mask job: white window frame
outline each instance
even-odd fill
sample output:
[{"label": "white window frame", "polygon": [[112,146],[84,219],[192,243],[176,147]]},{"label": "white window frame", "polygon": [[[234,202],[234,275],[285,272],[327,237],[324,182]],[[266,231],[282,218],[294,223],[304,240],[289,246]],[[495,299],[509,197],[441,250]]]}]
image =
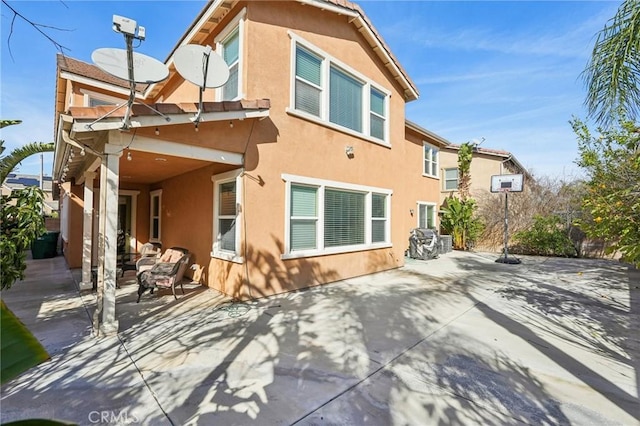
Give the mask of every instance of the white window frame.
[{"label": "white window frame", "polygon": [[[233,19],[214,39],[214,43],[216,47],[216,52],[222,56],[223,56],[224,43],[237,29],[238,33],[238,93],[232,100],[239,100],[245,98],[244,89],[243,73],[244,69],[244,40],[246,13],[246,6]],[[222,87],[215,89],[215,93],[216,101],[222,101],[224,98],[224,85]]]},{"label": "white window frame", "polygon": [[69,233],[70,211],[70,207],[71,199],[69,193],[63,192],[62,198],[60,204],[60,230],[62,239],[66,242],[69,241]]},{"label": "white window frame", "polygon": [[127,101],[123,99],[111,96],[89,90],[85,89],[80,89],[80,91],[83,95],[83,106],[90,107],[90,100],[95,99],[99,101],[105,102],[105,105],[112,105],[116,106]]},{"label": "white window frame", "polygon": [[[150,215],[149,242],[161,243],[161,233],[162,225],[161,227],[162,219],[161,221],[162,213],[162,189],[157,189],[159,190],[150,191],[150,209],[149,213]],[[156,216],[154,216],[153,207],[154,199],[158,197],[158,213],[157,217],[158,223],[158,233],[157,237],[153,235],[153,222]]]},{"label": "white window frame", "polygon": [[[243,195],[243,181],[242,176],[245,169],[238,169],[212,176],[213,187],[213,241],[211,257],[229,261],[236,263],[243,263],[245,258],[241,255],[242,243],[241,239],[242,235],[243,211],[242,205]],[[219,207],[220,185],[229,182],[235,182],[236,186],[236,215],[235,238],[235,248],[233,252],[219,248],[221,236],[218,232],[219,219],[223,218],[219,214]]]},{"label": "white window frame", "polygon": [[[438,227],[437,218],[437,204],[433,202],[423,201],[417,201],[416,206],[416,213],[417,211],[416,220],[416,227],[420,227],[420,206],[423,205],[427,207],[433,207],[431,219],[435,229],[439,228]],[[429,221],[425,219],[425,225],[427,225]]]},{"label": "white window frame", "polygon": [[[423,151],[422,160],[423,176],[439,179],[439,151],[438,147],[423,141]],[[427,161],[429,162],[429,170],[425,170]],[[433,168],[433,163],[435,166],[436,172],[432,174]],[[435,154],[435,160],[434,157],[434,152]]]},{"label": "white window frame", "polygon": [[[372,191],[369,195],[369,199],[372,201],[374,195],[380,195],[385,196],[385,208],[384,217],[373,217],[372,207],[373,207],[372,202],[370,203],[371,211],[369,219],[370,219],[372,229],[374,222],[384,222],[385,226],[385,243],[388,243],[390,235],[388,233],[390,229],[390,225],[388,216],[389,214],[389,205],[390,197],[386,194],[380,194]],[[370,232],[371,244],[378,244],[375,242],[373,242],[373,228]]]},{"label": "white window frame", "polygon": [[[282,260],[324,255],[354,252],[392,247],[391,230],[391,197],[394,192],[390,189],[373,187],[287,174],[282,174],[282,178],[285,183],[285,221],[284,252],[281,256]],[[324,248],[324,197],[325,189],[333,189],[341,191],[349,191],[365,193],[365,227],[364,231],[365,243],[355,245]],[[312,249],[292,251],[290,246],[291,190],[291,184],[317,187],[317,203],[318,209],[316,227],[316,248]],[[387,196],[385,205],[386,211],[385,235],[386,241],[372,244],[372,197],[373,193]]]},{"label": "white window frame", "polygon": [[[390,121],[390,102],[391,92],[367,77],[291,31],[287,31],[291,41],[291,48],[290,67],[291,71],[290,88],[290,101],[286,111],[287,113],[371,142],[390,148],[391,146],[389,125]],[[331,122],[329,118],[330,92],[330,68],[336,68],[358,81],[363,83],[362,96],[362,133],[351,129]],[[295,108],[296,56],[296,50],[298,46],[321,59],[321,81],[322,87],[320,103],[320,117]],[[384,104],[384,135],[383,140],[370,135],[370,116],[372,112],[370,106],[371,87],[385,95]]]},{"label": "white window frame", "polygon": [[453,179],[448,179],[446,173],[451,170],[456,170],[457,172],[458,168],[456,167],[452,167],[454,168],[444,168],[442,174],[443,187],[443,191],[448,192],[454,191],[458,191],[459,183],[459,171],[455,181],[457,186],[453,189],[448,189],[447,186],[447,182],[450,182],[455,180]]}]

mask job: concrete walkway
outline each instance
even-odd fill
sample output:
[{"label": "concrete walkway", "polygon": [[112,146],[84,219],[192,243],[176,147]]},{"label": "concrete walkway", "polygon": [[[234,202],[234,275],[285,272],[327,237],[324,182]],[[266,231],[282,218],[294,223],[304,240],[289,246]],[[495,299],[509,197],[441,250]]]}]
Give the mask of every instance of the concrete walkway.
[{"label": "concrete walkway", "polygon": [[95,306],[95,294],[78,292],[73,273],[66,269],[63,257],[29,261],[26,280],[1,294],[3,299],[44,344],[53,358],[1,387],[0,421],[39,417],[64,419],[84,424],[213,425],[289,425],[293,424],[388,425],[511,424],[640,425],[640,272],[617,262],[525,257],[521,265],[495,264],[495,255],[453,252],[431,261],[408,260],[405,268],[339,282],[303,291],[236,304],[214,291],[191,285],[176,302],[169,293],[145,294],[137,305],[133,275],[126,276],[118,292],[117,314],[121,332],[115,337],[97,339],[90,336],[90,316]]}]

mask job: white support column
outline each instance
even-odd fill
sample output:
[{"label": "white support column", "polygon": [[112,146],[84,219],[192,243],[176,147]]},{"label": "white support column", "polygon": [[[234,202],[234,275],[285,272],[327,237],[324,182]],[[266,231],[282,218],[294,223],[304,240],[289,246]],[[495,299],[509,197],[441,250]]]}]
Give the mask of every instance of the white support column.
[{"label": "white support column", "polygon": [[92,241],[93,219],[93,194],[94,188],[93,183],[96,176],[96,172],[84,172],[84,198],[83,235],[82,276],[82,280],[79,285],[79,290],[89,290],[93,288],[93,283],[91,274],[92,254]]},{"label": "white support column", "polygon": [[117,268],[117,230],[118,208],[119,168],[119,163],[123,147],[106,144],[101,171],[100,237],[101,243],[99,244],[101,251],[99,257],[98,284],[99,292],[102,288],[102,297],[100,333],[104,335],[112,335],[118,332],[118,322],[115,316]]}]

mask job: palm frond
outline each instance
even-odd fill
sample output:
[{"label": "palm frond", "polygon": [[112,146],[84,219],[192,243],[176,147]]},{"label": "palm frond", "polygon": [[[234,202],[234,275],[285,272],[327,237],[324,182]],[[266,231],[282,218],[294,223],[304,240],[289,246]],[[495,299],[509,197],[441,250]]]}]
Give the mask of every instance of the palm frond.
[{"label": "palm frond", "polygon": [[14,125],[22,123],[22,120],[13,120],[1,119],[0,122],[0,128],[3,128],[12,125]]},{"label": "palm frond", "polygon": [[15,149],[8,155],[0,159],[0,182],[4,182],[9,173],[22,161],[32,155],[39,153],[54,151],[54,143],[33,142]]},{"label": "palm frond", "polygon": [[616,14],[599,33],[593,50],[591,59],[582,75],[585,81],[588,91],[585,103],[589,111],[589,115],[605,127],[613,123],[621,113],[630,119],[634,119],[640,114],[640,0],[625,0],[619,8]]}]

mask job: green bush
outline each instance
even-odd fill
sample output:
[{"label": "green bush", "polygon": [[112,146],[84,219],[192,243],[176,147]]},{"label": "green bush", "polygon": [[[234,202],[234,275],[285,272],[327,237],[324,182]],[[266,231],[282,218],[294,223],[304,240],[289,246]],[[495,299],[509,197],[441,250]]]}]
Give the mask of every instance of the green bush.
[{"label": "green bush", "polygon": [[453,248],[459,250],[466,250],[473,246],[483,229],[483,224],[476,216],[476,202],[472,199],[462,200],[456,197],[451,196],[446,198],[445,202],[442,207],[443,215],[441,221],[441,225],[444,232],[452,236],[452,240]]},{"label": "green bush", "polygon": [[44,194],[38,187],[27,187],[19,190],[15,190],[9,195],[3,195],[0,199],[0,230],[1,276],[1,289],[7,289],[18,279],[23,279],[26,266],[26,257],[25,250],[28,250],[34,240],[46,232],[43,216],[41,215],[44,199]]},{"label": "green bush", "polygon": [[526,230],[515,233],[513,237],[516,244],[508,249],[514,253],[548,256],[569,257],[578,257],[579,253],[574,243],[569,236],[570,229],[562,218],[556,215],[542,216],[536,215],[532,226]]}]

